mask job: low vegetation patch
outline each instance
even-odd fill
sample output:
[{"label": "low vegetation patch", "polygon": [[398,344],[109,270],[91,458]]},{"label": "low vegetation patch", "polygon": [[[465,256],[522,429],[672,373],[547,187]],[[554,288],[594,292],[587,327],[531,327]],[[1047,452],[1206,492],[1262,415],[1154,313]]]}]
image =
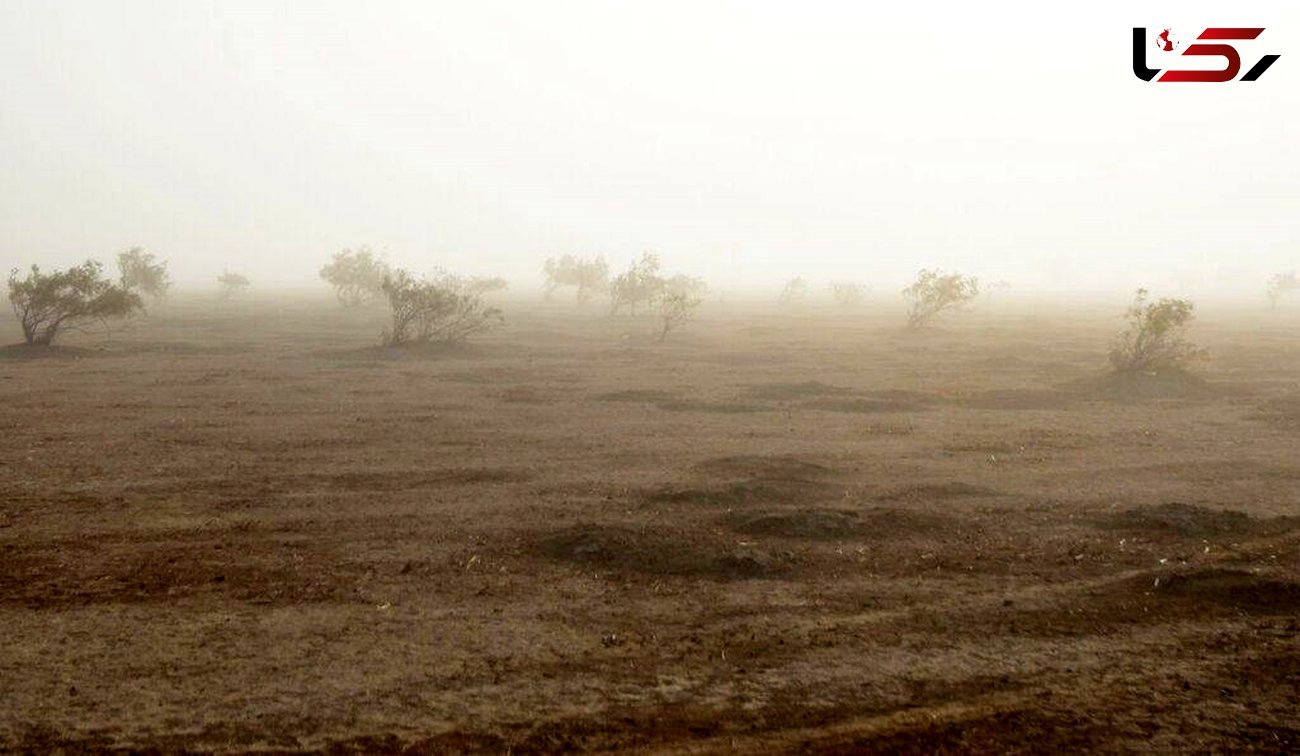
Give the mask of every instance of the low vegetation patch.
[{"label": "low vegetation patch", "polygon": [[1194,305],[1188,300],[1165,298],[1152,302],[1147,289],[1139,289],[1125,316],[1128,324],[1108,354],[1114,372],[1124,374],[1152,374],[1183,371],[1193,362],[1205,354],[1186,339],[1186,331],[1194,316]]},{"label": "low vegetation patch", "polygon": [[463,343],[470,337],[504,323],[502,312],[484,302],[480,293],[467,286],[463,280],[446,273],[440,273],[431,278],[418,278],[400,268],[387,276],[381,286],[390,308],[390,323],[381,336],[384,346],[403,346],[436,344],[451,345]]}]

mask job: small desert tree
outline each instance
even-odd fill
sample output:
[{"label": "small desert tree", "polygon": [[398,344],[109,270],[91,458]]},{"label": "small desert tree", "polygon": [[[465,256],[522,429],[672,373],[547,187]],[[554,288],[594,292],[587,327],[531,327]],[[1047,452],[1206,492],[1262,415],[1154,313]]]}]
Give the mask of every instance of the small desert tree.
[{"label": "small desert tree", "polygon": [[155,299],[163,297],[171,286],[166,261],[156,261],[155,256],[140,247],[135,247],[117,254],[117,264],[119,272],[119,285],[126,290],[142,292]]},{"label": "small desert tree", "polygon": [[683,274],[677,274],[663,280],[662,289],[663,295],[682,295],[695,298],[702,298],[709,292],[709,286],[704,279]]},{"label": "small desert tree", "polygon": [[789,305],[803,303],[806,299],[808,286],[806,281],[801,277],[797,277],[788,281],[783,287],[778,296],[778,303],[782,305]]},{"label": "small desert tree", "polygon": [[369,247],[363,246],[355,250],[347,249],[333,255],[332,260],[320,270],[319,276],[333,287],[337,297],[344,306],[351,307],[362,304],[381,295],[384,278],[389,272],[389,266],[382,260],[375,257]]},{"label": "small desert tree", "polygon": [[481,296],[493,292],[506,290],[508,287],[508,283],[506,279],[501,277],[490,277],[474,276],[464,280],[462,287],[465,292]]},{"label": "small desert tree", "polygon": [[1276,308],[1279,304],[1283,296],[1290,292],[1300,291],[1300,278],[1295,270],[1289,272],[1276,274],[1270,279],[1266,294],[1270,306]]},{"label": "small desert tree", "polygon": [[1194,304],[1187,300],[1167,298],[1152,302],[1146,289],[1139,289],[1125,316],[1129,326],[1121,333],[1109,356],[1114,371],[1122,373],[1152,373],[1181,370],[1204,353],[1186,340],[1185,332],[1194,315]]},{"label": "small desert tree", "polygon": [[657,338],[661,342],[665,340],[669,332],[677,329],[689,321],[701,303],[701,299],[688,293],[678,292],[669,292],[661,296],[658,301],[658,311],[659,323]]},{"label": "small desert tree", "polygon": [[228,271],[224,271],[217,279],[218,283],[221,287],[224,296],[230,297],[243,291],[250,285],[249,279],[245,276],[241,274]]},{"label": "small desert tree", "polygon": [[972,276],[965,276],[955,273],[949,274],[937,269],[920,270],[916,281],[901,292],[909,304],[908,323],[910,327],[919,327],[927,324],[936,316],[945,310],[959,307],[979,296],[980,288],[978,279]]},{"label": "small desert tree", "polygon": [[593,295],[606,291],[609,284],[609,273],[608,264],[601,256],[583,260],[570,255],[565,255],[560,258],[551,257],[546,260],[543,267],[545,295],[549,300],[555,289],[562,286],[575,286],[577,291],[576,298],[579,303],[587,303]]},{"label": "small desert tree", "polygon": [[12,271],[8,281],[9,300],[20,322],[26,343],[36,345],[50,345],[62,332],[79,329],[91,322],[103,323],[112,318],[126,317],[143,308],[143,302],[138,294],[105,278],[100,263],[89,261],[63,271],[44,273],[34,264],[25,276],[20,278],[18,270]]},{"label": "small desert tree", "polygon": [[831,282],[829,286],[830,293],[837,304],[842,307],[851,307],[860,305],[865,299],[866,290],[863,285],[850,282]]},{"label": "small desert tree", "polygon": [[656,300],[664,291],[665,281],[659,276],[660,262],[657,255],[647,252],[638,260],[632,262],[627,270],[613,279],[609,287],[611,311],[617,313],[626,306],[634,316],[639,304],[649,304]]},{"label": "small desert tree", "polygon": [[383,344],[390,346],[461,343],[472,335],[504,322],[501,310],[485,305],[480,294],[467,287],[462,279],[440,272],[429,278],[417,278],[405,270],[398,269],[388,274],[381,287],[390,307],[392,320],[382,335]]}]

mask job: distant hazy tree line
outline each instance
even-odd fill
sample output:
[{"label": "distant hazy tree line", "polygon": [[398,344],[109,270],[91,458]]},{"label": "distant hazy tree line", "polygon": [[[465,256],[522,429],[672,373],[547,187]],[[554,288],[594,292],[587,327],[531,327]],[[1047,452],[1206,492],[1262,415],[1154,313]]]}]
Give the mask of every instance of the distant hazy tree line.
[{"label": "distant hazy tree line", "polygon": [[564,287],[575,287],[577,303],[584,304],[596,296],[605,294],[609,287],[609,266],[601,256],[583,260],[568,254],[559,258],[551,257],[544,262],[543,268],[545,297],[549,300],[557,289]]},{"label": "distant hazy tree line", "polygon": [[[827,290],[833,302],[844,309],[858,306],[865,302],[868,289],[864,284],[848,281],[830,281],[827,286]],[[786,307],[805,304],[808,300],[810,289],[809,282],[800,276],[787,281],[778,292],[777,303]]]},{"label": "distant hazy tree line", "polygon": [[867,290],[863,285],[857,283],[841,281],[829,283],[829,290],[834,301],[841,307],[853,307],[861,304],[865,301]]},{"label": "distant hazy tree line", "polygon": [[[507,288],[506,280],[498,277],[463,277],[439,270],[424,278],[392,266],[364,246],[338,252],[318,271],[344,306],[353,307],[378,299],[386,302],[391,316],[381,338],[386,345],[457,343],[504,322],[502,311],[484,302],[484,295]],[[8,277],[8,298],[28,344],[50,345],[62,334],[143,312],[145,298],[160,299],[172,288],[167,262],[137,246],[116,254],[117,279],[106,277],[102,264],[92,259],[64,270],[14,269]],[[544,291],[549,300],[559,288],[574,288],[577,302],[586,303],[598,296],[607,297],[611,314],[653,313],[656,317],[655,338],[662,340],[691,320],[708,289],[704,280],[682,274],[664,276],[659,256],[646,252],[613,277],[603,257],[582,258],[569,255],[548,258],[543,265]],[[1183,369],[1205,353],[1188,341],[1185,334],[1194,316],[1194,305],[1186,299],[1151,299],[1148,291],[1140,288],[1125,315],[1128,324],[1108,353],[1113,371],[1124,373],[1147,373]],[[977,277],[924,268],[901,293],[908,306],[906,323],[915,329],[930,324],[942,313],[963,308],[981,295],[981,283]],[[1292,270],[1272,276],[1265,291],[1269,306],[1276,307],[1288,296],[1300,291],[1300,276]],[[833,301],[846,308],[864,302],[867,288],[851,281],[831,281],[827,287]],[[777,300],[788,306],[806,300],[809,283],[799,276],[784,283]],[[227,270],[216,278],[223,292],[229,297],[250,287],[247,276]],[[1001,282],[988,289],[1007,287]]]}]

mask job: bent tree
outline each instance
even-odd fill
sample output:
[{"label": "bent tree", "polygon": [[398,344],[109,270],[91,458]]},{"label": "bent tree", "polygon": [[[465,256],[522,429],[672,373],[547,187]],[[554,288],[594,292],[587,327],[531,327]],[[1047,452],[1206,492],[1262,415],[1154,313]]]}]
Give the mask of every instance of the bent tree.
[{"label": "bent tree", "polygon": [[577,258],[571,255],[565,255],[559,258],[550,257],[545,262],[543,268],[545,297],[549,300],[557,288],[564,286],[572,286],[576,288],[576,299],[579,304],[585,304],[595,295],[605,292],[609,285],[609,266],[601,256],[588,259]]},{"label": "bent tree", "polygon": [[155,256],[140,247],[135,247],[117,254],[117,264],[119,272],[119,283],[122,288],[133,291],[140,291],[156,300],[164,297],[171,285],[166,261],[156,261]]},{"label": "bent tree", "polygon": [[653,302],[663,293],[666,282],[659,274],[660,268],[660,260],[656,254],[647,252],[638,260],[632,262],[628,269],[613,279],[609,286],[610,305],[611,313],[616,314],[625,307],[629,309],[632,315],[636,315],[638,305],[647,305]]},{"label": "bent tree", "polygon": [[103,323],[110,319],[126,317],[143,308],[143,301],[138,294],[105,278],[101,263],[88,261],[80,265],[61,271],[42,272],[37,265],[32,265],[25,277],[20,277],[17,269],[12,271],[8,280],[8,294],[11,305],[20,322],[26,343],[34,345],[50,345],[61,334],[69,330],[77,330],[92,322]]},{"label": "bent tree", "polygon": [[908,318],[908,326],[918,328],[927,324],[943,311],[956,308],[978,297],[980,292],[979,280],[975,277],[953,273],[949,274],[937,269],[924,269],[919,272],[916,280],[902,292],[909,305]]}]

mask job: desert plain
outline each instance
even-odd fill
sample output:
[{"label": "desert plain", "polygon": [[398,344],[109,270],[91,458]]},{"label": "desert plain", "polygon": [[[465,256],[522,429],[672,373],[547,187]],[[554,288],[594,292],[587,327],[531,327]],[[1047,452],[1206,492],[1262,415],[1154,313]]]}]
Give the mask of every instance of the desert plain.
[{"label": "desert plain", "polygon": [[[178,294],[115,333],[75,335],[53,349],[0,349],[0,751],[539,753],[560,751],[721,752],[1294,752],[1300,749],[1300,315],[1246,304],[1203,307],[1190,335],[1210,356],[1186,375],[1112,378],[1105,359],[1123,308],[1048,298],[988,302],[914,332],[895,306],[781,308],[767,302],[709,302],[692,323],[657,344],[646,320],[522,296],[505,299],[506,325],[452,351],[377,347],[383,308],[343,310],[325,296],[255,291],[237,299]],[[0,317],[5,342],[20,340],[9,313]]]}]

